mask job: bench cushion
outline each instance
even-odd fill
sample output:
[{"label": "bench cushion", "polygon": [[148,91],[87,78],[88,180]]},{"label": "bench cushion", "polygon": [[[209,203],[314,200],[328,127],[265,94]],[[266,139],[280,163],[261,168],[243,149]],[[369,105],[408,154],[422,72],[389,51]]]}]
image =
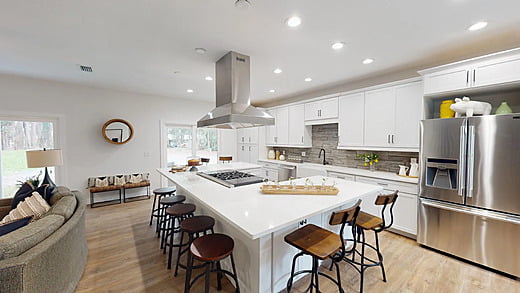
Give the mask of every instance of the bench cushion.
[{"label": "bench cushion", "polygon": [[107,191],[120,190],[121,188],[121,186],[117,185],[108,185],[110,186],[100,187],[91,187],[90,190],[91,193],[102,192]]},{"label": "bench cushion", "polygon": [[140,181],[142,182],[134,183],[127,183],[122,186],[126,189],[141,187],[145,187],[150,185],[150,181]]},{"label": "bench cushion", "polygon": [[64,217],[57,215],[49,215],[15,231],[0,237],[0,260],[18,256],[39,243],[49,236],[60,227],[61,227],[64,222]]}]

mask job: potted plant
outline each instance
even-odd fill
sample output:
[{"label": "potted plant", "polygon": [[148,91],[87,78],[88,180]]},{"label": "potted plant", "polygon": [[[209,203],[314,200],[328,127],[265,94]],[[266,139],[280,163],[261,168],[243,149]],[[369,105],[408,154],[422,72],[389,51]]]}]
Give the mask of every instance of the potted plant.
[{"label": "potted plant", "polygon": [[364,154],[358,154],[357,157],[362,159],[364,162],[363,166],[370,166],[370,171],[375,171],[375,164],[379,162],[378,158],[379,158],[377,154],[373,153],[366,153]]},{"label": "potted plant", "polygon": [[41,170],[38,174],[33,176],[27,177],[25,181],[18,180],[17,182],[18,182],[17,186],[21,187],[23,184],[27,182],[31,184],[35,188],[39,186],[40,181],[39,177],[41,176],[42,172]]}]

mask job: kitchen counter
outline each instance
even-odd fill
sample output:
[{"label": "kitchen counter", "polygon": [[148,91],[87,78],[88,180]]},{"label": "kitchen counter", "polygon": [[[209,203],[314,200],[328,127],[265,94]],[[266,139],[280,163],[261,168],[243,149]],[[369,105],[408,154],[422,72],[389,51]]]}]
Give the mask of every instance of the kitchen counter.
[{"label": "kitchen counter", "polygon": [[[202,177],[193,172],[171,173],[168,168],[156,170],[177,187],[177,194],[186,195],[186,202],[194,203],[197,207],[195,214],[211,215],[216,220],[215,231],[231,236],[235,242],[235,247],[233,252],[241,291],[246,292],[259,293],[278,292],[284,289],[291,269],[291,259],[297,252],[296,248],[290,246],[283,240],[284,236],[301,226],[301,222],[316,224],[331,229],[339,227],[327,227],[328,218],[333,210],[349,207],[359,199],[376,196],[382,189],[380,186],[348,181],[340,179],[336,180],[336,185],[340,191],[338,195],[267,195],[260,192],[261,183],[244,186],[229,188]],[[262,167],[258,165],[243,163],[211,165],[200,167],[201,171],[232,169],[244,170]],[[322,176],[309,177],[314,184],[321,184]],[[228,261],[223,261],[222,265],[224,269],[230,269]],[[309,267],[312,265],[301,262],[298,266]],[[303,184],[305,178],[296,180],[298,184]]]},{"label": "kitchen counter", "polygon": [[407,183],[418,184],[418,178],[412,178],[402,177],[394,173],[381,171],[370,171],[365,169],[353,168],[338,166],[330,165],[326,165],[311,163],[298,163],[276,160],[264,159],[260,159],[257,161],[267,163],[280,164],[294,166],[299,167],[303,166],[306,168],[315,168],[319,170],[323,170],[354,175],[375,178],[383,179],[402,182]]},{"label": "kitchen counter", "polygon": [[[261,183],[233,188],[229,188],[197,175],[193,172],[171,173],[168,168],[156,169],[162,175],[175,184],[178,190],[182,188],[188,195],[200,201],[208,208],[239,230],[251,239],[257,239],[289,225],[340,206],[369,194],[373,194],[383,190],[379,186],[336,179],[337,186],[340,191],[337,196],[295,195],[265,195],[260,192]],[[210,165],[198,168],[202,171],[209,171],[232,169],[242,170],[262,166],[246,163],[232,163],[219,165]],[[308,177],[316,185],[321,184],[322,176]],[[296,184],[304,184],[304,179],[298,179]]]}]

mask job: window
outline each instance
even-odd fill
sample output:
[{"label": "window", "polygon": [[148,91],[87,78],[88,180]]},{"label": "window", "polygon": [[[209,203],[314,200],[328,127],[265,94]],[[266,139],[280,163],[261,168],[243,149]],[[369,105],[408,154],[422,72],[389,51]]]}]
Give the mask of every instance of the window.
[{"label": "window", "polygon": [[[55,127],[56,121],[49,120],[47,121],[33,121],[22,119],[0,120],[0,185],[1,197],[6,198],[12,197],[18,188],[18,184],[24,182],[31,177],[38,176],[41,181],[43,178],[43,170],[38,168],[27,168],[25,151],[30,150],[40,150],[44,148],[51,149],[55,147]],[[54,168],[50,167],[49,172],[54,181]]]},{"label": "window", "polygon": [[166,145],[166,162],[168,167],[175,165],[183,165],[187,163],[187,158],[191,156],[197,156],[206,158],[210,158],[211,163],[218,163],[218,133],[216,129],[200,128],[196,128],[193,126],[188,126],[166,125]]},{"label": "window", "polygon": [[218,163],[218,133],[216,129],[206,128],[197,128],[197,148],[196,155],[202,158],[209,158],[211,163]]}]

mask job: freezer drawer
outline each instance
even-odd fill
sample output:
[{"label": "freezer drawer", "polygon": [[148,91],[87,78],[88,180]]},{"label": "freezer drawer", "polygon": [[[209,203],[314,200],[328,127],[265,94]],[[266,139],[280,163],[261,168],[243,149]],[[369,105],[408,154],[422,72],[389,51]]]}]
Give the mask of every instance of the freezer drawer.
[{"label": "freezer drawer", "polygon": [[520,256],[517,251],[520,232],[520,217],[482,210],[420,198],[419,209],[418,232],[417,239],[418,243],[443,251],[515,276],[520,276]]}]

